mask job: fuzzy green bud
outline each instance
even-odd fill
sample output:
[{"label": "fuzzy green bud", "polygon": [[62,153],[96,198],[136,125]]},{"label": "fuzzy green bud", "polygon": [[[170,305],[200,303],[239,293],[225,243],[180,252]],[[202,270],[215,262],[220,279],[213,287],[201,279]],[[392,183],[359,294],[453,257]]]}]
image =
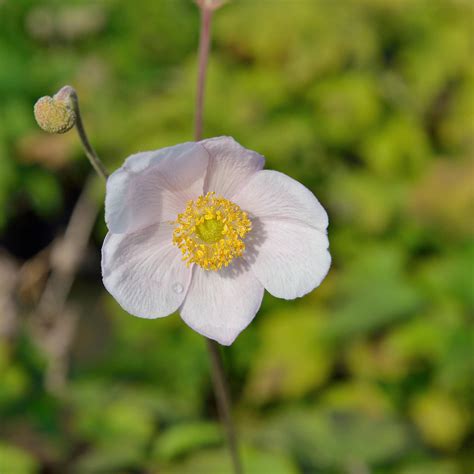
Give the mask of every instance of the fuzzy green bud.
[{"label": "fuzzy green bud", "polygon": [[57,93],[54,97],[46,96],[39,99],[34,106],[34,112],[35,118],[39,126],[45,131],[49,133],[61,134],[70,130],[76,124],[76,115],[70,101],[70,97],[66,94]]}]

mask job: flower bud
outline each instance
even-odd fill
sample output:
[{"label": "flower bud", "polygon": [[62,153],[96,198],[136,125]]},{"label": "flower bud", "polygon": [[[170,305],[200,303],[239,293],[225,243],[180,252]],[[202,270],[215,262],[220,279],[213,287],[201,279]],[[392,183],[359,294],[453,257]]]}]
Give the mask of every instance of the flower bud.
[{"label": "flower bud", "polygon": [[39,126],[46,132],[60,134],[67,132],[75,125],[76,119],[76,115],[70,101],[69,96],[61,96],[58,92],[54,97],[46,96],[39,99],[34,106],[34,112],[35,118]]}]

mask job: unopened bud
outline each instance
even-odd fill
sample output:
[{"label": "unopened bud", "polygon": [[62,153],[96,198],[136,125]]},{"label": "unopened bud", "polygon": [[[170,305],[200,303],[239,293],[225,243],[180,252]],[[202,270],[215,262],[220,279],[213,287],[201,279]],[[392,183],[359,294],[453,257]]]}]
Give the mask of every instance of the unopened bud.
[{"label": "unopened bud", "polygon": [[76,115],[71,103],[70,95],[63,92],[70,86],[66,86],[53,97],[47,96],[40,98],[36,103],[34,107],[34,112],[35,118],[39,126],[45,131],[49,133],[61,134],[67,132],[75,125],[76,119]]}]

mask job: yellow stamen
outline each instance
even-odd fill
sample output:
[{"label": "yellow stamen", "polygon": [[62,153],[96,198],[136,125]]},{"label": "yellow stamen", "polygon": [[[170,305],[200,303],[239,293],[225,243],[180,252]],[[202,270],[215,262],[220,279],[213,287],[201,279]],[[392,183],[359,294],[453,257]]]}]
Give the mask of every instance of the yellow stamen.
[{"label": "yellow stamen", "polygon": [[215,192],[210,192],[205,195],[189,201],[183,213],[179,214],[175,222],[177,226],[173,233],[173,243],[181,250],[184,260],[188,266],[194,262],[206,270],[218,270],[229,265],[233,259],[242,255],[245,249],[244,239],[246,235],[252,228],[251,223],[246,212],[242,211],[239,206],[224,198],[215,196]]}]

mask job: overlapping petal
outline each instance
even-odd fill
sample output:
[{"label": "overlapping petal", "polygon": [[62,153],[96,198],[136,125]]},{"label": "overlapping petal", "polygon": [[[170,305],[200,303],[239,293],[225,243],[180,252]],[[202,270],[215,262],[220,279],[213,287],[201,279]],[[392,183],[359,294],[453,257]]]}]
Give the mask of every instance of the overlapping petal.
[{"label": "overlapping petal", "polygon": [[249,181],[234,198],[235,202],[253,217],[253,236],[248,240],[246,253],[243,257],[252,265],[252,270],[263,285],[274,296],[287,299],[303,296],[319,285],[329,270],[331,259],[328,249],[328,241],[326,231],[328,223],[327,213],[310,190],[291,178],[277,171],[265,170],[254,174]]},{"label": "overlapping petal", "polygon": [[184,300],[190,282],[192,271],[181,261],[182,255],[178,248],[171,244],[173,227],[168,224],[155,224],[135,233],[127,234],[117,234],[109,233],[105,240],[102,251],[102,274],[105,287],[126,311],[136,316],[144,318],[156,318],[166,316],[177,310]]},{"label": "overlapping petal", "polygon": [[205,192],[213,191],[218,195],[229,199],[240,190],[254,173],[262,169],[265,161],[263,156],[251,150],[244,148],[232,138],[224,136],[205,140],[199,142],[209,152],[209,167],[205,184]]},{"label": "overlapping petal", "polygon": [[109,230],[114,233],[130,233],[152,224],[176,219],[177,214],[183,210],[186,202],[202,194],[208,163],[208,152],[198,143],[189,142],[155,151],[140,153],[130,156],[122,166],[108,178],[105,205],[105,217]]},{"label": "overlapping petal", "polygon": [[281,219],[300,222],[305,225],[325,231],[328,224],[328,217],[326,212],[312,192],[300,183],[280,172],[269,170],[262,170],[254,174],[243,188],[233,197],[233,201],[252,216],[260,218]]},{"label": "overlapping petal", "polygon": [[196,265],[193,270],[193,277],[185,300],[180,310],[181,317],[192,329],[207,337],[215,340],[224,345],[230,345],[242,330],[251,322],[259,308],[263,297],[264,289],[262,285],[248,268],[242,259],[238,259],[230,266],[217,272],[213,271],[206,271]]},{"label": "overlapping petal", "polygon": [[259,219],[255,226],[256,235],[248,243],[248,250],[244,257],[251,266],[252,271],[268,292],[277,297],[287,299],[293,299],[307,294],[319,285],[326,275],[330,267],[331,259],[328,249],[328,239],[325,232],[295,221],[264,219]]}]

